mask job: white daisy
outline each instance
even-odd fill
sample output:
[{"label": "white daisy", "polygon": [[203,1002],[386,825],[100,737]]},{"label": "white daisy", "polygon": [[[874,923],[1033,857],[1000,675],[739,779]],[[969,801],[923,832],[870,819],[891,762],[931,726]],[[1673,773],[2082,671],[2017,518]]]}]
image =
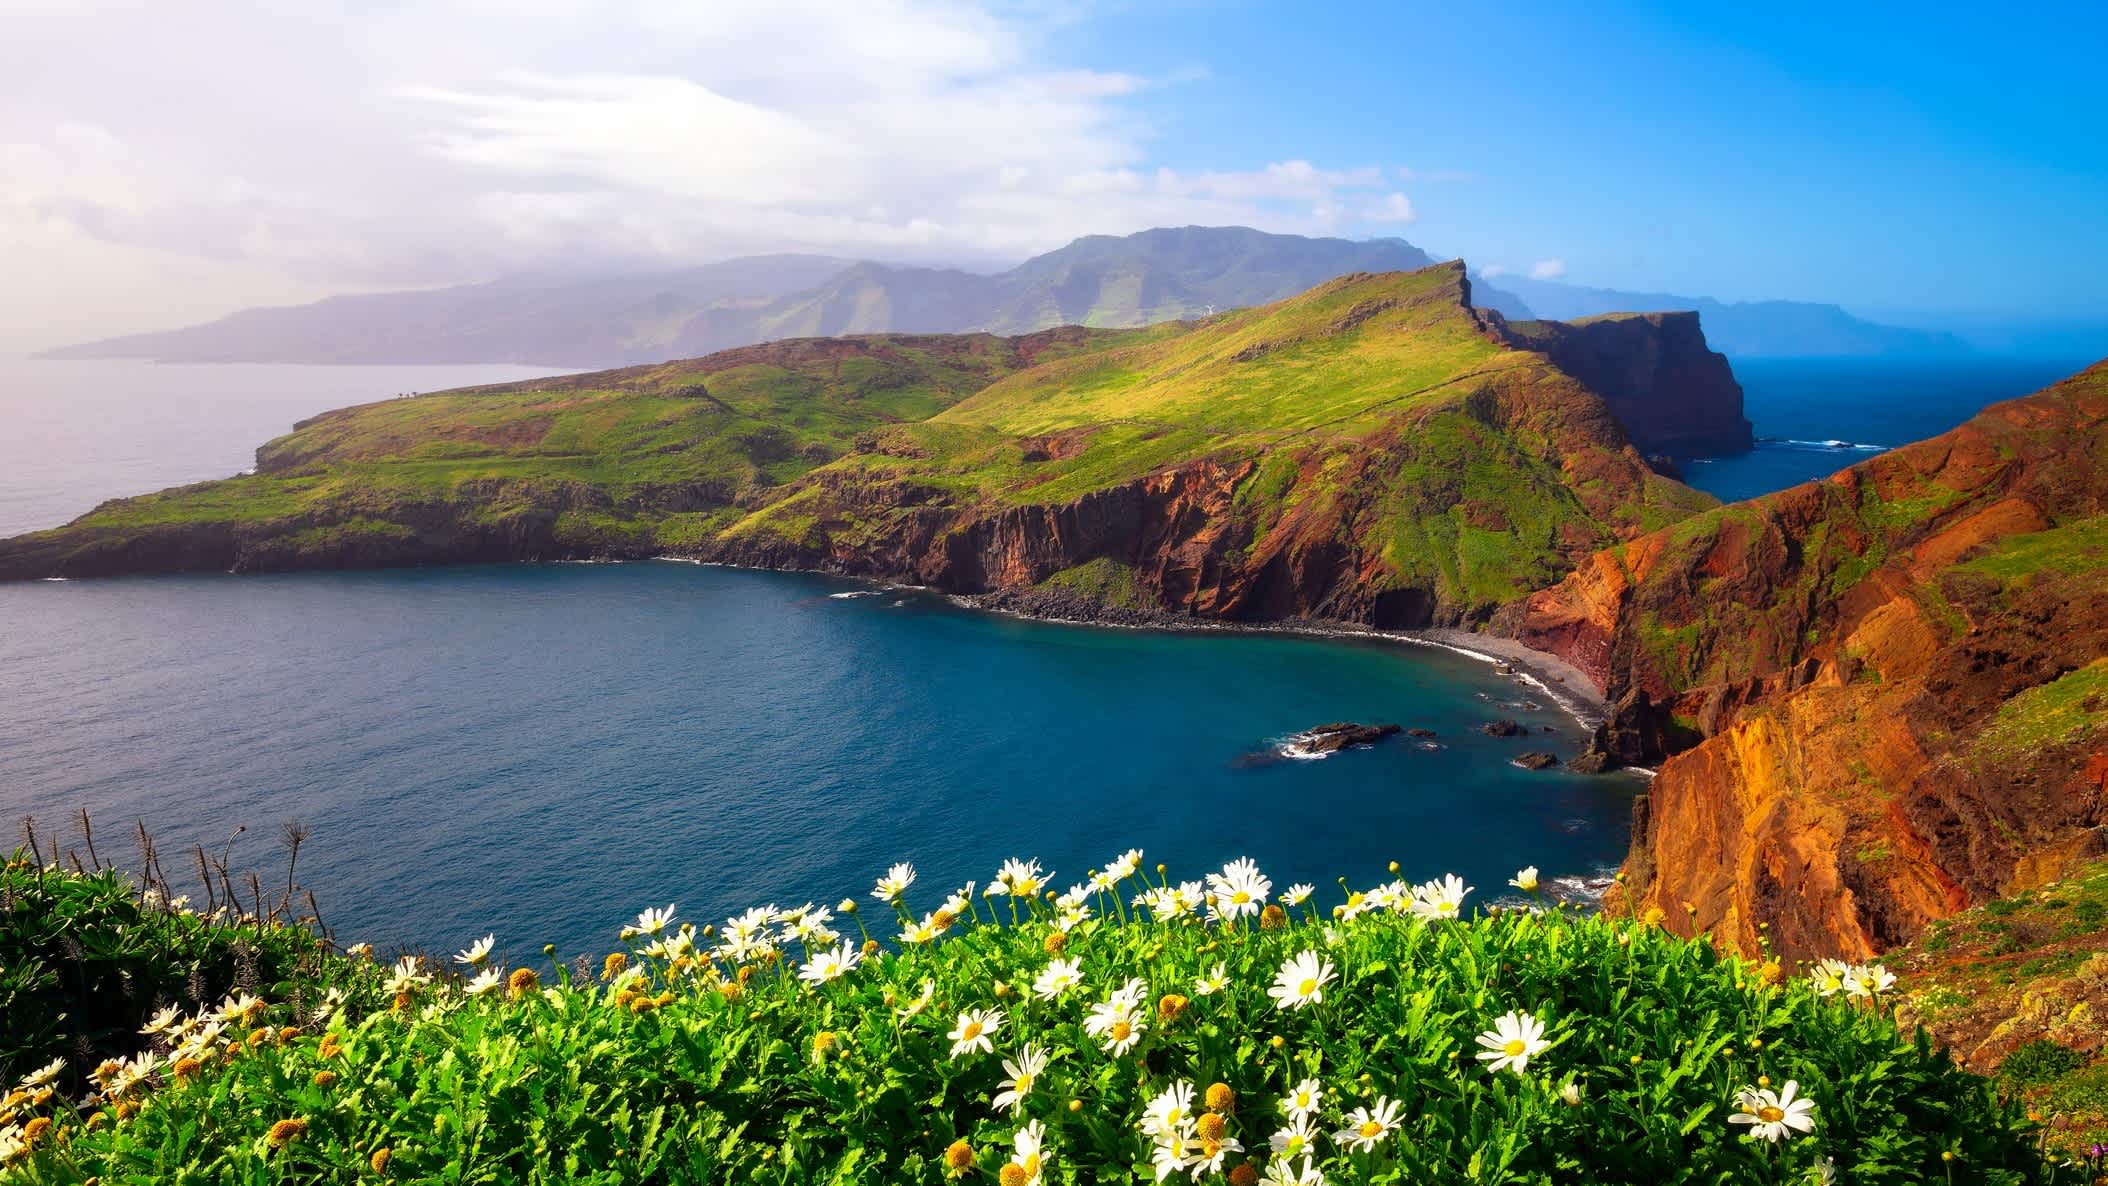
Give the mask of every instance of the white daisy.
[{"label": "white daisy", "polygon": [[1145,1135],[1157,1140],[1178,1135],[1193,1118],[1194,1087],[1190,1082],[1175,1081],[1154,1097],[1146,1107],[1139,1129]]},{"label": "white daisy", "polygon": [[1845,990],[1853,974],[1852,966],[1839,959],[1824,959],[1809,973],[1811,982],[1820,996],[1828,997]]},{"label": "white daisy", "polygon": [[1267,1175],[1261,1181],[1261,1186],[1326,1186],[1326,1180],[1323,1174],[1315,1165],[1311,1156],[1306,1155],[1300,1170],[1295,1169],[1287,1158],[1277,1158],[1270,1163]]},{"label": "white daisy", "polygon": [[493,968],[485,968],[465,985],[465,992],[472,996],[482,996],[498,990],[505,985],[505,978],[501,969]]},{"label": "white daisy", "polygon": [[844,939],[837,947],[816,952],[801,967],[798,974],[800,980],[816,985],[837,980],[855,968],[863,957],[855,944]]},{"label": "white daisy", "polygon": [[1459,916],[1463,898],[1473,890],[1464,885],[1461,878],[1451,873],[1444,878],[1430,881],[1412,889],[1412,912],[1420,917],[1435,920],[1453,919]]},{"label": "white daisy", "polygon": [[1314,1154],[1317,1131],[1314,1126],[1314,1117],[1306,1114],[1296,1116],[1284,1127],[1273,1133],[1269,1139],[1270,1148],[1277,1157],[1283,1159]]},{"label": "white daisy", "polygon": [[59,1058],[25,1076],[20,1082],[19,1088],[32,1091],[54,1083],[66,1066],[64,1058]]},{"label": "white daisy", "polygon": [[1039,1121],[1035,1120],[1026,1124],[1013,1138],[1013,1157],[1011,1163],[1023,1171],[1021,1186],[1038,1186],[1042,1181],[1043,1167],[1044,1127]]},{"label": "white daisy", "polygon": [[1224,866],[1221,873],[1207,875],[1210,907],[1222,918],[1231,919],[1257,915],[1271,892],[1272,882],[1261,874],[1255,862],[1247,858],[1240,858]]},{"label": "white daisy", "polygon": [[1001,1010],[968,1010],[960,1013],[954,1028],[948,1036],[952,1040],[951,1057],[956,1059],[970,1052],[988,1053],[993,1051],[992,1036],[1002,1027],[1004,1016]]},{"label": "white daisy", "polygon": [[1017,1112],[1031,1091],[1038,1076],[1043,1072],[1049,1061],[1048,1051],[1028,1042],[1015,1062],[1006,1058],[1003,1062],[1003,1069],[1007,1077],[1002,1084],[1002,1089],[992,1100],[995,1109]]},{"label": "white daisy", "polygon": [[1280,1107],[1283,1114],[1293,1119],[1314,1116],[1320,1108],[1324,1093],[1317,1078],[1305,1078],[1296,1084],[1289,1094],[1282,1099]]},{"label": "white daisy", "polygon": [[1475,1056],[1488,1064],[1488,1070],[1494,1072],[1511,1068],[1519,1074],[1525,1071],[1530,1058],[1548,1048],[1550,1043],[1543,1038],[1544,1024],[1529,1013],[1511,1011],[1496,1020],[1494,1028],[1478,1035],[1477,1042],[1483,1049]]},{"label": "white daisy", "polygon": [[1280,1009],[1293,1009],[1323,1001],[1323,987],[1337,977],[1334,967],[1329,961],[1322,961],[1315,952],[1305,951],[1285,962],[1268,992]]},{"label": "white daisy", "polygon": [[1033,982],[1033,993],[1042,1000],[1053,1000],[1079,985],[1081,981],[1080,959],[1052,959],[1047,968],[1041,971]]},{"label": "white daisy", "polygon": [[1537,866],[1528,866],[1518,871],[1516,875],[1509,880],[1508,884],[1526,893],[1535,894],[1540,887],[1539,872]]},{"label": "white daisy", "polygon": [[676,905],[671,903],[665,909],[647,908],[641,911],[636,922],[624,928],[620,937],[627,939],[641,934],[655,936],[661,933],[673,922]]},{"label": "white daisy", "polygon": [[1229,984],[1225,962],[1218,962],[1210,971],[1197,979],[1193,990],[1195,996],[1208,996],[1225,990]]},{"label": "white daisy", "polygon": [[1012,859],[1005,862],[998,873],[996,881],[1009,894],[1014,897],[1032,898],[1038,895],[1051,877],[1051,873],[1042,871],[1036,859],[1028,862]]},{"label": "white daisy", "polygon": [[143,1036],[154,1036],[169,1032],[176,1028],[182,1015],[182,1011],[179,1005],[170,1005],[156,1013],[140,1031]]},{"label": "white daisy", "polygon": [[924,1010],[934,998],[935,982],[931,979],[925,979],[919,995],[913,1000],[895,1010],[898,1016],[904,1018],[914,1017]]},{"label": "white daisy", "polygon": [[1288,887],[1280,897],[1280,901],[1287,906],[1300,906],[1307,902],[1314,891],[1314,886],[1307,883],[1296,883]]},{"label": "white daisy", "polygon": [[1790,1080],[1776,1093],[1767,1088],[1744,1087],[1736,1096],[1735,1105],[1739,1110],[1728,1117],[1730,1124],[1750,1125],[1753,1138],[1775,1142],[1795,1133],[1810,1133],[1815,1125],[1815,1103],[1804,1097],[1797,1098],[1798,1083]]},{"label": "white daisy", "polygon": [[469,966],[479,967],[488,959],[494,945],[495,938],[494,933],[474,942],[466,949],[455,954],[455,962]]},{"label": "white daisy", "polygon": [[1361,1151],[1368,1151],[1399,1127],[1400,1103],[1379,1095],[1373,1108],[1358,1107],[1346,1116],[1347,1126],[1334,1134],[1334,1140],[1343,1147]]},{"label": "white daisy", "polygon": [[891,866],[887,874],[878,879],[871,894],[874,899],[890,902],[898,902],[917,878],[911,863],[899,863]]},{"label": "white daisy", "polygon": [[1114,1055],[1124,1055],[1139,1042],[1147,1028],[1147,1021],[1134,1004],[1116,998],[1092,1006],[1084,1021],[1084,1028],[1091,1036],[1099,1038],[1108,1052]]}]

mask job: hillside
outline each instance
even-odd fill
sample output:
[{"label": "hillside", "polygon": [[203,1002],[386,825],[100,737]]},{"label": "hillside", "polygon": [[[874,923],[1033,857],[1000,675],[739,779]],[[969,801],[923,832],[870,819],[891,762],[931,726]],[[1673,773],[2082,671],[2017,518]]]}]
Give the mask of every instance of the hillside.
[{"label": "hillside", "polygon": [[1319,616],[1397,626],[1466,621],[1560,577],[1580,556],[1698,510],[1709,500],[1650,471],[1619,425],[1620,408],[1644,416],[1666,389],[1740,424],[1740,389],[1700,336],[1639,331],[1678,364],[1646,367],[1599,394],[1473,308],[1461,263],[1411,273],[1349,276],[1271,306],[1135,331],[1062,330],[1016,338],[891,336],[782,342],[674,364],[393,401],[325,414],[259,450],[256,474],[107,504],[69,526],[0,544],[0,575],[385,565],[456,560],[671,555],[909,580],[957,592],[1049,592],[1117,606],[1240,620]]},{"label": "hillside", "polygon": [[1863,956],[1907,942],[1966,906],[2049,882],[2108,850],[2108,448],[2108,362],[2031,396],[1993,406],[1957,429],[1773,496],[1710,511],[1596,555],[1560,584],[1504,611],[1502,624],[1532,646],[1566,657],[1592,674],[1619,708],[1597,742],[1609,759],[1661,766],[1637,815],[1624,892],[1633,909],[1660,908],[1680,927],[1710,929],[1753,951],[1762,931],[1786,953]]}]

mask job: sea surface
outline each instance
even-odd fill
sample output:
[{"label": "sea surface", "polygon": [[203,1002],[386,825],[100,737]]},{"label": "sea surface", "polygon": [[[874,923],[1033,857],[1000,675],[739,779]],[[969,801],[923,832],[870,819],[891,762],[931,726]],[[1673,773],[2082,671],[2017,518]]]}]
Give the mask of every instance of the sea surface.
[{"label": "sea surface", "polygon": [[1726,501],[1739,501],[1826,476],[1893,447],[1937,435],[1965,422],[1987,404],[2030,394],[2089,365],[2094,358],[2056,359],[1965,356],[1957,358],[1736,358],[1730,364],[1745,393],[1745,409],[1759,440],[1755,450],[1743,456],[1683,463],[1685,481]]},{"label": "sea surface", "polygon": [[33,360],[0,356],[0,538],[62,525],[107,499],[233,475],[253,465],[256,446],[289,430],[296,421],[323,411],[412,392],[517,380],[558,372],[521,366],[309,366],[266,364],[190,365],[137,362]]},{"label": "sea surface", "polygon": [[[1523,864],[1554,874],[1601,875],[1623,855],[1638,777],[1521,770],[1510,759],[1533,748],[1571,757],[1585,736],[1547,697],[1473,657],[1395,642],[1207,632],[1170,633],[1034,623],[963,609],[938,596],[814,577],[652,562],[632,565],[491,566],[376,573],[182,577],[0,584],[0,817],[80,842],[70,814],[90,810],[103,857],[130,859],[135,819],[157,835],[171,873],[190,844],[233,845],[233,863],[283,878],[283,821],[312,826],[298,869],[341,939],[452,949],[490,931],[519,958],[555,941],[564,952],[604,951],[638,909],[676,903],[683,918],[715,923],[747,905],[863,898],[889,861],[913,861],[922,879],[911,901],[925,911],[968,878],[985,883],[1005,857],[1039,857],[1063,888],[1132,845],[1191,880],[1237,856],[1253,856],[1276,882],[1311,881],[1339,901],[1336,877],[1376,885],[1394,859],[1413,880],[1458,871],[1488,901]],[[1392,721],[1437,732],[1312,760],[1281,757],[1280,742],[1298,730],[1335,720]],[[1529,738],[1490,738],[1477,726],[1503,716],[1528,725]]]}]

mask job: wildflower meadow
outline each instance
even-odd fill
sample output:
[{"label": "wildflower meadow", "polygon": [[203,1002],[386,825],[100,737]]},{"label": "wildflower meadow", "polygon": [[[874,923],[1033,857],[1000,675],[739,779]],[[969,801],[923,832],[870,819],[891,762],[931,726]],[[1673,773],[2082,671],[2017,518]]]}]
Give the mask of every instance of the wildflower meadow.
[{"label": "wildflower meadow", "polygon": [[[1062,890],[1036,861],[1007,862],[986,885],[928,887],[903,863],[854,900],[765,905],[710,924],[658,903],[610,932],[606,951],[575,953],[472,936],[452,955],[378,958],[285,922],[201,913],[114,873],[65,872],[18,855],[5,872],[4,942],[56,978],[114,959],[135,962],[137,1025],[119,1053],[17,1020],[41,997],[9,968],[0,1061],[13,1087],[0,1110],[0,1181],[13,1182],[301,1182],[1234,1183],[1874,1183],[2058,1181],[2020,1107],[1894,1023],[1883,969],[1830,964],[1793,977],[1637,920],[1596,917],[1538,900],[1534,869],[1502,889],[1531,904],[1482,909],[1455,877],[1353,890],[1276,885],[1248,860],[1188,882],[1128,851]],[[209,947],[256,954],[274,943],[297,956],[240,986],[217,983]],[[189,959],[182,975],[151,976],[154,959]]]}]

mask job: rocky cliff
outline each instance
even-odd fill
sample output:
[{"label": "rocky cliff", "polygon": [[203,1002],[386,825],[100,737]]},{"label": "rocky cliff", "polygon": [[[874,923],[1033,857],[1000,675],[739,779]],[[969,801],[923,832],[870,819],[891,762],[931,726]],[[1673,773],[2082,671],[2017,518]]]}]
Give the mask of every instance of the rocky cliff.
[{"label": "rocky cliff", "polygon": [[1542,321],[1500,322],[1501,331],[1523,348],[1543,351],[1561,369],[1601,393],[1642,452],[1691,458],[1744,453],[1753,447],[1753,429],[1743,412],[1743,393],[1724,356],[1710,349],[1695,312],[1610,314],[1570,322]]},{"label": "rocky cliff", "polygon": [[1674,928],[1711,931],[1747,951],[1765,934],[1785,954],[1864,956],[1910,940],[1929,923],[1986,898],[2050,881],[2108,848],[2108,421],[2108,362],[2033,396],[1994,406],[1956,430],[1774,496],[1711,511],[1589,557],[1567,579],[1502,612],[1504,629],[1585,669],[1618,707],[1597,742],[1611,760],[1661,766],[1638,811],[1620,904],[1661,910]]}]

